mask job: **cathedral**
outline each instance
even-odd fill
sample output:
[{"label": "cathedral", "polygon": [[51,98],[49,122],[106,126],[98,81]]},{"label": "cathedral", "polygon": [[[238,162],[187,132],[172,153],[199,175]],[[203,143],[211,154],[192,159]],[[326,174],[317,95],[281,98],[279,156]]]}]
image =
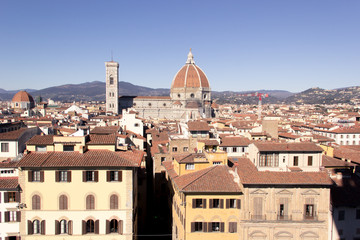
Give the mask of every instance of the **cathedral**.
[{"label": "cathedral", "polygon": [[170,96],[119,96],[119,90],[118,86],[119,80],[119,64],[113,61],[105,62],[106,72],[106,111],[118,114],[124,109],[131,108],[138,112],[138,116],[144,118],[171,119],[187,119],[208,118],[212,116],[211,101],[211,90],[209,82],[204,72],[195,64],[193,55],[190,49],[186,63],[176,74],[171,85]]}]

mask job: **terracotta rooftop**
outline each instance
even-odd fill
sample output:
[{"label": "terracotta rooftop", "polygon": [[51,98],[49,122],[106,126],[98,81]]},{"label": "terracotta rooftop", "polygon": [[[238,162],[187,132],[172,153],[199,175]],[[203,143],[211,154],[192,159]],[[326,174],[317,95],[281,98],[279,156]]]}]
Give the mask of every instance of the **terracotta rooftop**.
[{"label": "terracotta rooftop", "polygon": [[211,86],[210,85],[207,78],[205,74],[199,67],[194,64],[187,64],[181,68],[177,73],[174,78],[172,83],[171,88],[186,88],[184,87],[191,88],[208,88]]},{"label": "terracotta rooftop", "polygon": [[313,152],[322,152],[323,150],[322,148],[318,146],[314,143],[283,143],[263,142],[254,142],[254,145],[262,152]]},{"label": "terracotta rooftop", "polygon": [[134,98],[137,99],[150,99],[157,100],[155,99],[165,100],[169,100],[170,98],[170,96],[138,96]]},{"label": "terracotta rooftop", "polygon": [[34,104],[34,100],[33,98],[28,92],[24,91],[20,91],[16,93],[12,99],[12,102],[29,102]]},{"label": "terracotta rooftop", "polygon": [[358,165],[345,161],[344,161],[340,159],[334,158],[326,155],[322,155],[322,166],[327,167],[353,167]]},{"label": "terracotta rooftop", "polygon": [[104,135],[90,134],[89,137],[89,141],[86,143],[89,145],[115,145],[116,143],[116,135],[114,134]]},{"label": "terracotta rooftop", "polygon": [[75,152],[48,152],[44,153],[32,152],[26,155],[22,158],[18,164],[19,167],[39,167],[43,168],[64,167],[138,167],[140,164],[144,153],[142,151],[122,152],[114,152],[106,150],[89,150],[83,153]]},{"label": "terracotta rooftop", "polygon": [[173,154],[174,159],[179,163],[194,163],[196,158],[200,158],[204,160],[204,162],[208,162],[208,160],[206,158],[204,153],[181,153],[179,154]]},{"label": "terracotta rooftop", "polygon": [[91,131],[90,133],[93,134],[114,134],[118,132],[119,128],[119,126],[106,126],[102,127],[96,127],[92,130]]},{"label": "terracotta rooftop", "polygon": [[53,140],[54,135],[35,135],[29,140],[28,140],[26,144],[31,145],[53,145],[54,141]]},{"label": "terracotta rooftop", "polygon": [[189,121],[188,124],[189,131],[209,131],[210,129],[209,125],[205,122],[201,121]]},{"label": "terracotta rooftop", "polygon": [[18,182],[18,178],[16,177],[12,178],[0,178],[0,190],[15,190],[18,186],[19,185]]},{"label": "terracotta rooftop", "polygon": [[5,140],[14,141],[19,139],[28,129],[29,128],[20,128],[20,129],[12,131],[0,133],[0,140],[5,141]]},{"label": "terracotta rooftop", "polygon": [[336,148],[334,148],[334,157],[342,159],[345,159],[350,160],[355,163],[360,164],[360,151],[349,147],[350,146],[340,146]]},{"label": "terracotta rooftop", "polygon": [[227,147],[244,146],[248,146],[250,144],[250,140],[248,138],[237,136],[227,136],[223,138],[222,138],[220,146]]}]

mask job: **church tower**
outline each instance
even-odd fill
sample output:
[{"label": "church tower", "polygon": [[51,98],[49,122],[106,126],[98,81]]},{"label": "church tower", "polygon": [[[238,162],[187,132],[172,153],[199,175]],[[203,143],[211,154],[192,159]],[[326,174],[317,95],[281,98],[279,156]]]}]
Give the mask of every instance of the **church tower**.
[{"label": "church tower", "polygon": [[109,62],[105,62],[106,72],[106,111],[108,112],[112,112],[115,114],[119,114],[119,85],[118,87],[119,81],[119,65],[117,62],[111,61]]}]

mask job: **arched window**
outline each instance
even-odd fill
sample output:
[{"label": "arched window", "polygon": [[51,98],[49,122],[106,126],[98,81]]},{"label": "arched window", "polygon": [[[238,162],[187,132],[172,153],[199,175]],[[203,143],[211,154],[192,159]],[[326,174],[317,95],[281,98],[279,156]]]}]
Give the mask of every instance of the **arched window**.
[{"label": "arched window", "polygon": [[95,229],[94,220],[88,220],[86,223],[86,233],[94,233],[95,231]]},{"label": "arched window", "polygon": [[68,226],[67,221],[63,219],[63,220],[60,221],[60,234],[63,234],[68,233]]},{"label": "arched window", "polygon": [[93,195],[88,195],[86,198],[86,209],[89,210],[95,209],[95,199]]},{"label": "arched window", "polygon": [[68,199],[66,195],[61,195],[59,198],[59,209],[62,210],[67,210],[68,208]]},{"label": "arched window", "polygon": [[118,221],[116,219],[112,219],[110,222],[110,233],[118,233],[119,229],[118,228]]},{"label": "arched window", "polygon": [[191,98],[195,98],[193,97],[195,96],[192,92],[190,96]]},{"label": "arched window", "polygon": [[118,196],[114,194],[112,196],[111,194],[110,201],[110,209],[118,209]]},{"label": "arched window", "polygon": [[33,223],[33,233],[36,234],[40,234],[41,232],[41,228],[40,221],[38,220],[34,220]]},{"label": "arched window", "polygon": [[41,200],[39,195],[34,195],[32,198],[32,209],[35,210],[40,210],[41,204]]}]

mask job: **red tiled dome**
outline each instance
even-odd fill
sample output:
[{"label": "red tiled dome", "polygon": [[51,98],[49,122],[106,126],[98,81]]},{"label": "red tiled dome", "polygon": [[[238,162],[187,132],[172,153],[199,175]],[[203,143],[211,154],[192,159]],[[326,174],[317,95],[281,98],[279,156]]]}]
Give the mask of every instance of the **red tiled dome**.
[{"label": "red tiled dome", "polygon": [[30,94],[25,91],[20,91],[18,92],[14,95],[14,96],[12,100],[12,102],[27,102],[34,103],[34,99],[33,98]]},{"label": "red tiled dome", "polygon": [[190,51],[186,65],[181,68],[177,73],[174,78],[172,83],[171,88],[182,88],[186,87],[195,88],[210,88],[210,85],[208,80],[205,74],[199,67],[195,65],[191,51]]}]

